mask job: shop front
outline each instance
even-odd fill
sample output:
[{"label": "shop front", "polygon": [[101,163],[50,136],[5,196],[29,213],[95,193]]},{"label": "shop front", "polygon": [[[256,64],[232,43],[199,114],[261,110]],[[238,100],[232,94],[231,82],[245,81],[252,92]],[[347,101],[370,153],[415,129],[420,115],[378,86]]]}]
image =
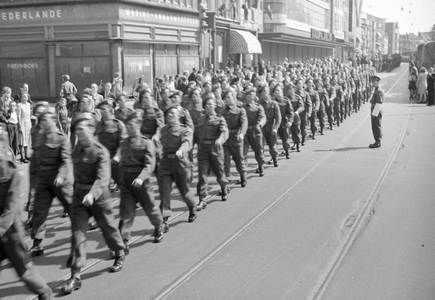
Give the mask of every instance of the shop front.
[{"label": "shop front", "polygon": [[200,65],[200,36],[197,7],[181,8],[162,7],[156,4],[142,5],[129,5],[113,1],[103,5],[96,3],[76,3],[68,2],[62,5],[44,6],[34,6],[4,5],[0,12],[0,85],[12,87],[14,94],[21,83],[25,82],[29,84],[31,96],[35,99],[55,99],[59,95],[62,74],[69,74],[72,81],[80,92],[93,83],[112,82],[116,72],[120,72],[124,80],[125,91],[131,92],[131,87],[136,79],[143,75],[145,82],[152,85],[155,77],[178,74],[185,70],[189,70]]}]

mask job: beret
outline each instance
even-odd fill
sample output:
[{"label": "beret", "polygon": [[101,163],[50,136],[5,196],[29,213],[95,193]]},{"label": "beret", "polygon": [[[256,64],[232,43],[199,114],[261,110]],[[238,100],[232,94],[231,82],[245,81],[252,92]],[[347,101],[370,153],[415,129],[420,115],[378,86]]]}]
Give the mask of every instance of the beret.
[{"label": "beret", "polygon": [[95,118],[88,114],[82,113],[75,119],[71,125],[71,133],[74,133],[75,131],[76,126],[80,123],[84,121],[87,121],[88,123],[88,127],[92,127],[95,128],[97,124],[97,122]]},{"label": "beret", "polygon": [[105,100],[107,101],[103,101],[99,103],[96,107],[97,109],[101,109],[104,106],[109,106],[109,107],[114,109],[116,106],[116,102],[109,101]]},{"label": "beret", "polygon": [[43,111],[47,110],[49,106],[48,102],[42,101],[44,102],[39,102],[35,105],[33,109],[33,113],[34,113],[40,109],[43,109]]},{"label": "beret", "polygon": [[245,94],[251,93],[255,93],[254,94],[258,91],[257,90],[255,87],[251,86],[247,86],[244,91]]},{"label": "beret", "polygon": [[170,94],[169,98],[173,98],[178,96],[180,97],[184,96],[183,95],[182,91],[176,90],[175,90]]},{"label": "beret", "polygon": [[379,81],[382,79],[380,77],[376,76],[371,76],[370,80],[371,79],[373,81]]}]

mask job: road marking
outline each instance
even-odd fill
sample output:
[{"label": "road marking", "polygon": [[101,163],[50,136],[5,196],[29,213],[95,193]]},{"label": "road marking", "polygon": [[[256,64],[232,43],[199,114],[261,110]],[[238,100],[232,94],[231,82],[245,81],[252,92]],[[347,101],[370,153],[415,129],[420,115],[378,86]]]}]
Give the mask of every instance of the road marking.
[{"label": "road marking", "polygon": [[[409,105],[408,113],[399,138],[396,145],[373,188],[360,211],[353,224],[346,234],[341,244],[337,249],[328,263],[310,295],[307,299],[310,300],[320,300],[344,258],[355,240],[358,234],[364,227],[365,223],[360,221],[365,219],[370,212],[369,207],[371,207],[378,195],[380,189],[397,155],[406,134],[412,106]],[[406,72],[406,68],[405,71],[397,80],[387,93],[387,94],[391,91]]]}]

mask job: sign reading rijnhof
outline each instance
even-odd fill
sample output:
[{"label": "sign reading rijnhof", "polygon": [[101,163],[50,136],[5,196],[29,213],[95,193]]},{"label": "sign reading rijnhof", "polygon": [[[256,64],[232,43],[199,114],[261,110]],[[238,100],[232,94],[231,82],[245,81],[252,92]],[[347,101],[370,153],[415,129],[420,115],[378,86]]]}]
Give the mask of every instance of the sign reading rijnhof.
[{"label": "sign reading rijnhof", "polygon": [[312,28],[311,31],[311,38],[316,39],[330,41],[334,41],[334,36],[332,33],[319,30],[317,30]]}]

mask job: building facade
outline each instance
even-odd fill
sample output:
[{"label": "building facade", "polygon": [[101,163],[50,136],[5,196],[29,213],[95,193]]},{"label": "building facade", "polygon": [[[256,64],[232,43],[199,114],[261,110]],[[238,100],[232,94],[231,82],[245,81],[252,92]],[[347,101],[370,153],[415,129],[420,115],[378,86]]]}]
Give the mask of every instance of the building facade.
[{"label": "building facade", "polygon": [[31,96],[35,99],[42,98],[56,98],[60,90],[62,74],[69,74],[72,81],[80,91],[92,83],[112,82],[115,72],[122,72],[125,88],[128,93],[137,77],[144,76],[144,81],[152,84],[155,77],[177,74],[184,70],[200,66],[201,31],[199,25],[198,1],[194,0],[106,1],[91,0],[85,1],[30,1],[17,0],[11,3],[4,3],[0,11],[0,86],[11,86],[16,92],[21,82],[29,83]]},{"label": "building facade", "polygon": [[408,33],[403,35],[399,35],[399,53],[403,55],[412,55],[417,49],[418,45],[424,43],[424,40],[419,37],[419,35],[416,35],[412,33]]},{"label": "building facade", "polygon": [[386,38],[387,34],[385,30],[385,19],[376,16],[365,11],[362,11],[361,16],[361,42],[359,47],[363,54],[372,54],[370,55],[379,54],[388,54],[387,51]]},{"label": "building facade", "polygon": [[385,26],[386,26],[386,31],[388,38],[388,55],[399,53],[399,24],[396,22],[387,22]]}]

